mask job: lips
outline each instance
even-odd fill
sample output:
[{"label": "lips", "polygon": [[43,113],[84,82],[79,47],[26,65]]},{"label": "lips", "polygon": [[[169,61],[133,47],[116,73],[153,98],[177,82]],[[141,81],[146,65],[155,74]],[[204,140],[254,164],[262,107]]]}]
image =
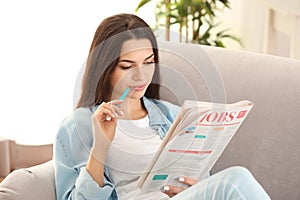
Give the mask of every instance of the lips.
[{"label": "lips", "polygon": [[147,85],[148,84],[141,84],[143,85],[131,86],[130,87],[131,89],[135,91],[140,91],[144,90]]}]

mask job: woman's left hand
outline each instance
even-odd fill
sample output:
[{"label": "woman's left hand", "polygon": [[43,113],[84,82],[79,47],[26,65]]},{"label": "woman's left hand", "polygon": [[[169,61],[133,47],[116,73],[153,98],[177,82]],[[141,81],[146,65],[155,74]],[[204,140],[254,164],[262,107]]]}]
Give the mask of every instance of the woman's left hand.
[{"label": "woman's left hand", "polygon": [[[181,192],[185,190],[186,188],[179,187],[175,186],[167,185],[163,187],[162,192],[166,194],[170,197],[172,197]],[[191,178],[187,177],[181,177],[177,179],[179,180],[178,181],[185,184],[189,187],[199,182],[197,181],[199,180]]]}]

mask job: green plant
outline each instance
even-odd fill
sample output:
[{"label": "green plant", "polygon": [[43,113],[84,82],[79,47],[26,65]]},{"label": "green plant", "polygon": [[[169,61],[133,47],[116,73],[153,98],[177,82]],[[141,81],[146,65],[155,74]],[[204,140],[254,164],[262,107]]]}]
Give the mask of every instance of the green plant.
[{"label": "green plant", "polygon": [[[230,8],[228,0],[157,0],[155,13],[156,19],[156,28],[160,28],[162,27],[166,29],[165,37],[167,41],[170,40],[170,27],[178,27],[178,31],[180,36],[180,42],[184,41],[183,40],[183,36],[185,36],[185,42],[189,42],[202,44],[214,46],[225,47],[223,40],[227,38],[235,41],[242,45],[241,40],[236,36],[232,35],[228,33],[229,29],[225,29],[220,31],[213,31],[221,24],[214,22],[217,16],[217,12],[221,11],[225,8]],[[136,12],[142,7],[152,0],[141,0],[136,8]]]}]

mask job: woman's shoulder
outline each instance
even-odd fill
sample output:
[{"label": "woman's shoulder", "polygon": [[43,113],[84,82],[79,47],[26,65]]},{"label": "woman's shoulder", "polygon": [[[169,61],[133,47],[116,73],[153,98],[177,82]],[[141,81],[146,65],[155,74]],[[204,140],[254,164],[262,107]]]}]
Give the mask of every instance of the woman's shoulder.
[{"label": "woman's shoulder", "polygon": [[79,137],[82,139],[80,140],[85,140],[89,138],[92,132],[91,117],[93,113],[93,111],[89,108],[78,108],[74,110],[68,115],[68,116],[63,119],[59,126],[59,130],[57,134],[57,138],[70,140],[74,140],[74,139]]},{"label": "woman's shoulder", "polygon": [[72,111],[69,115],[64,118],[60,125],[60,127],[68,128],[69,127],[73,127],[77,125],[77,124],[84,125],[90,124],[90,117],[92,116],[93,112],[90,108],[85,107],[83,108],[78,108]]}]

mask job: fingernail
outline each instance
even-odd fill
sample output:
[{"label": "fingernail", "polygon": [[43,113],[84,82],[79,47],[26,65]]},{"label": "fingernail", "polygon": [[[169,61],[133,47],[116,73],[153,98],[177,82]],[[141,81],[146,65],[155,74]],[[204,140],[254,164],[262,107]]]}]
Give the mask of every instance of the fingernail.
[{"label": "fingernail", "polygon": [[107,115],[105,120],[108,121],[112,120],[111,119],[111,117]]},{"label": "fingernail", "polygon": [[125,115],[123,111],[120,111],[120,113],[123,117]]},{"label": "fingernail", "polygon": [[184,182],[185,180],[185,178],[184,177],[180,177],[177,179],[181,182]]},{"label": "fingernail", "polygon": [[170,189],[170,187],[169,186],[165,186],[160,190],[163,192],[169,191]]},{"label": "fingernail", "polygon": [[114,113],[114,117],[118,118],[118,114],[116,113]]}]

